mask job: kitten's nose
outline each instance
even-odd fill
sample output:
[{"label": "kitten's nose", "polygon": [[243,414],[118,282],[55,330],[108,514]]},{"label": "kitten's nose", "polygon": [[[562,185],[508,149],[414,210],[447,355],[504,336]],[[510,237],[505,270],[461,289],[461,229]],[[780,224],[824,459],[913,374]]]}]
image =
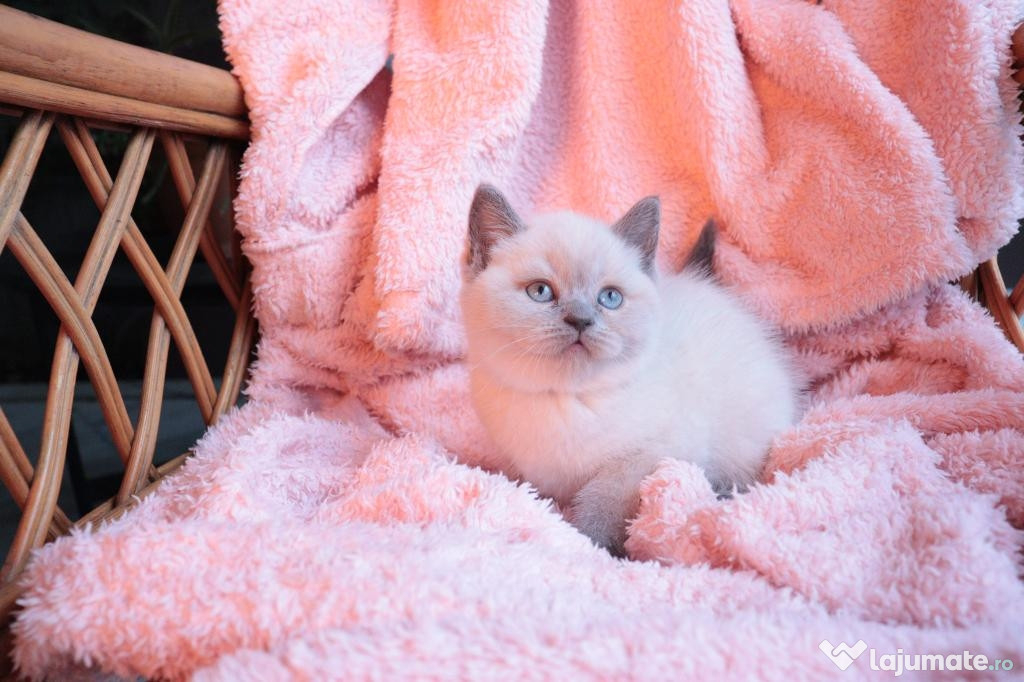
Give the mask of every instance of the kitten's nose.
[{"label": "kitten's nose", "polygon": [[574,328],[581,333],[588,327],[594,323],[593,317],[585,316],[578,316],[572,313],[571,313],[564,316],[564,321],[570,326]]}]

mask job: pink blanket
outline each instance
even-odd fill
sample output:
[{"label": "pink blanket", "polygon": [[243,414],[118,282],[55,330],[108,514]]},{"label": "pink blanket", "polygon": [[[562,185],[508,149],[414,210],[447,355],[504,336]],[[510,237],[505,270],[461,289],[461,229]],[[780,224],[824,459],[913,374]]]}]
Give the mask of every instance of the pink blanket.
[{"label": "pink blanket", "polygon": [[[122,675],[220,680],[436,678],[635,679],[814,679],[895,674],[928,653],[985,678],[1007,658],[1024,667],[1024,588],[1018,577],[1024,515],[1024,364],[984,312],[946,282],[1005,244],[1024,209],[1009,39],[1021,7],[1010,0],[674,0],[661,3],[407,0],[354,2],[221,0],[224,41],[250,104],[253,129],[236,210],[255,278],[262,342],[247,405],[210,430],[183,469],[120,521],[57,541],[35,554],[16,626],[16,663],[30,677],[60,676],[81,665]],[[629,560],[617,560],[590,544],[529,488],[485,470],[489,449],[467,401],[457,306],[459,258],[472,190],[484,179],[503,187],[520,207],[576,209],[609,220],[642,195],[660,193],[665,217],[660,254],[663,267],[676,266],[708,214],[717,215],[722,231],[718,268],[727,282],[786,331],[812,381],[811,405],[800,424],[777,439],[763,483],[731,500],[717,500],[695,466],[668,460],[644,483],[642,509],[630,529]]]}]

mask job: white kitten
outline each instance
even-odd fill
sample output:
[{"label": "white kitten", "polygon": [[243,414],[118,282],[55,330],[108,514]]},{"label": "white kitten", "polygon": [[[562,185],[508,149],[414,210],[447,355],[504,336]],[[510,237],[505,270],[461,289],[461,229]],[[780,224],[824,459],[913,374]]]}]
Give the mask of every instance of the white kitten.
[{"label": "white kitten", "polygon": [[611,228],[594,219],[568,212],[537,216],[527,228],[497,189],[483,184],[475,195],[469,217],[469,245],[462,296],[474,406],[503,457],[506,471],[527,481],[566,510],[571,521],[598,544],[621,553],[627,520],[636,513],[639,483],[662,458],[680,458],[703,466],[715,488],[744,487],[756,480],[772,438],[795,420],[797,391],[779,343],[766,327],[708,275],[716,231],[709,222],[681,274],[657,276],[654,263],[660,211],[657,197],[644,198]]}]

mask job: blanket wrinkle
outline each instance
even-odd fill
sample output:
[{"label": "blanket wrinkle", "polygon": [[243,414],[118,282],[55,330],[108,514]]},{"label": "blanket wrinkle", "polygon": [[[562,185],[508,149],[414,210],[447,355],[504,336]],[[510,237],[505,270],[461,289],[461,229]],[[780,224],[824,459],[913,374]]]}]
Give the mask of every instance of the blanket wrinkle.
[{"label": "blanket wrinkle", "polygon": [[[421,679],[874,679],[866,653],[842,673],[819,646],[862,641],[878,654],[975,652],[1024,664],[1021,549],[1024,524],[1024,363],[985,311],[948,283],[1008,241],[1024,208],[1021,142],[1008,42],[1024,10],[1021,0],[666,0],[660,3],[544,1],[338,0],[219,0],[225,50],[244,89],[253,127],[235,207],[252,278],[261,337],[245,403],[208,430],[180,471],[118,520],[59,539],[33,554],[13,628],[17,669],[31,679],[68,679],[81,671],[174,680]],[[640,512],[628,527],[630,560],[615,560],[568,524],[549,500],[498,472],[493,449],[470,406],[457,300],[466,211],[480,181],[496,182],[523,209],[570,208],[610,220],[642,196],[658,193],[664,210],[658,264],[677,268],[709,214],[720,222],[719,276],[757,311],[779,326],[809,387],[803,419],[774,441],[762,479],[749,492],[719,500],[697,466],[666,460],[642,483]]]}]

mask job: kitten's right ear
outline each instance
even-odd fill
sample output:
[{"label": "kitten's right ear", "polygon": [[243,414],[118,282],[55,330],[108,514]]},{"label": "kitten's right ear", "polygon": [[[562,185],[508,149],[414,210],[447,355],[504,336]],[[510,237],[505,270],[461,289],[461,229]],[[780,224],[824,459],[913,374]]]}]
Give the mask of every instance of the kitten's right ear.
[{"label": "kitten's right ear", "polygon": [[656,196],[649,196],[639,201],[618,221],[610,228],[627,243],[637,249],[640,255],[643,269],[649,273],[653,273],[655,265],[655,254],[657,249],[660,226],[660,199]]},{"label": "kitten's right ear", "polygon": [[717,227],[713,218],[709,218],[705,224],[694,246],[688,256],[683,267],[702,269],[709,274],[713,274],[713,261],[717,231]]},{"label": "kitten's right ear", "polygon": [[468,263],[474,275],[483,270],[489,262],[492,249],[498,241],[510,237],[524,229],[524,224],[500,191],[491,185],[484,183],[477,188],[470,208],[468,232],[469,242]]}]

